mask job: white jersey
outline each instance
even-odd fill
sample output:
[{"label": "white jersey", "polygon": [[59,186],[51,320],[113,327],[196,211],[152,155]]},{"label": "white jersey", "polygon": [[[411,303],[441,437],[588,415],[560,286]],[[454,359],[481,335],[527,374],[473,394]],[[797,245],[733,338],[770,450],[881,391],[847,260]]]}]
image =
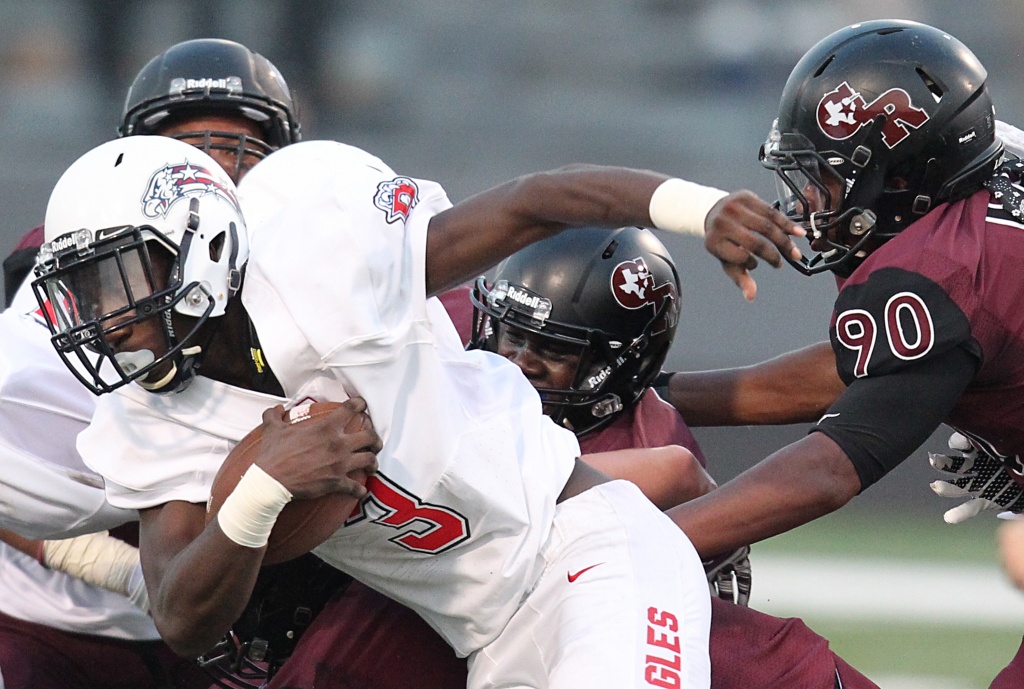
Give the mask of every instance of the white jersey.
[{"label": "white jersey", "polygon": [[[251,250],[242,298],[258,332],[265,355],[291,402],[363,396],[384,445],[362,512],[315,551],[321,558],[419,612],[463,656],[496,638],[540,575],[557,499],[580,452],[575,436],[543,415],[539,396],[515,365],[489,352],[466,352],[440,301],[425,296],[425,241],[429,218],[451,205],[436,183],[399,176],[378,159],[358,149],[331,142],[305,142],[276,151],[247,175],[239,190],[250,231]],[[101,398],[95,424],[80,437],[79,448],[89,465],[106,477],[110,502],[128,508],[144,508],[175,499],[205,500],[216,468],[229,451],[230,425],[245,415],[245,394],[201,379],[183,394],[163,397],[133,391]],[[254,407],[247,422],[234,429],[235,440],[261,421]],[[190,441],[179,429],[203,421]],[[224,395],[200,406],[209,391]],[[127,410],[132,414],[126,425],[117,418]]]},{"label": "white jersey", "polygon": [[[46,327],[30,315],[23,315],[12,308],[0,314],[0,527],[32,539],[61,538],[108,529],[137,519],[136,511],[114,508],[105,500],[101,477],[86,467],[75,449],[75,437],[88,424],[96,399],[70,373],[53,350]],[[89,584],[65,574],[43,568],[34,559],[0,543],[0,612],[24,620],[72,632],[136,640],[150,640],[159,638],[151,619],[122,596]]]}]

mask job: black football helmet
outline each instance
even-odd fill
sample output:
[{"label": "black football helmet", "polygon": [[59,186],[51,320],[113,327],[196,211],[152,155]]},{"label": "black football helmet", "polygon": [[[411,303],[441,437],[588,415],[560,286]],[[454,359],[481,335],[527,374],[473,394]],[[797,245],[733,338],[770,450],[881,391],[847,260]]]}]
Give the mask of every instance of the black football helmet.
[{"label": "black football helmet", "polygon": [[650,231],[635,226],[611,230],[591,229],[568,230],[523,249],[499,264],[489,289],[483,277],[477,279],[471,298],[475,307],[473,347],[495,351],[501,326],[512,326],[558,342],[580,346],[581,358],[570,389],[539,389],[541,396],[555,421],[579,434],[598,428],[635,403],[658,374],[674,339],[680,311],[680,286],[676,267],[666,248]]},{"label": "black football helmet", "polygon": [[195,39],[176,44],[154,58],[138,73],[128,91],[118,132],[120,136],[157,133],[160,126],[184,117],[222,113],[240,115],[257,123],[263,132],[262,141],[233,132],[209,131],[180,133],[175,138],[204,138],[206,153],[213,149],[236,151],[236,170],[227,170],[236,181],[245,154],[261,158],[280,147],[300,140],[300,125],[295,114],[295,106],[288,86],[280,72],[269,60],[238,43],[222,39]]},{"label": "black football helmet", "polygon": [[982,188],[1000,158],[1002,145],[995,135],[994,109],[986,86],[987,72],[972,52],[957,39],[931,26],[908,21],[882,20],[857,23],[831,34],[809,50],[794,68],[783,90],[778,117],[759,155],[763,164],[776,172],[781,211],[807,228],[815,257],[790,262],[805,275],[830,270],[847,276],[867,254],[939,204],[963,198]]}]

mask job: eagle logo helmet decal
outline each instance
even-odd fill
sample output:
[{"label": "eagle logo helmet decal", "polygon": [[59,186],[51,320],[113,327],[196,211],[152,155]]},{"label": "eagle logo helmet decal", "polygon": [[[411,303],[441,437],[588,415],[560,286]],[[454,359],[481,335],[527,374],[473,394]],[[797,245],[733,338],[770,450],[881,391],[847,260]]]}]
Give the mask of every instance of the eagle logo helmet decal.
[{"label": "eagle logo helmet decal", "polygon": [[196,198],[212,194],[225,199],[237,210],[239,205],[233,191],[223,184],[219,177],[200,165],[190,164],[187,160],[183,163],[166,165],[152,174],[141,200],[143,213],[148,218],[166,217],[172,205],[182,198]]}]

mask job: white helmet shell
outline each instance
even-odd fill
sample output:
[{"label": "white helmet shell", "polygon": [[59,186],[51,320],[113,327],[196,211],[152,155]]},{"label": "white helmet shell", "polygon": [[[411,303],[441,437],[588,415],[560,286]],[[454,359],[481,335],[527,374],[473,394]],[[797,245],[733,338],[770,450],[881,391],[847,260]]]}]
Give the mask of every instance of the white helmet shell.
[{"label": "white helmet shell", "polygon": [[[87,230],[90,243],[99,231],[117,227],[151,227],[161,233],[143,232],[144,237],[164,245],[172,254],[184,258],[180,266],[182,290],[193,290],[198,285],[215,303],[209,317],[222,316],[228,300],[240,286],[240,269],[248,257],[248,240],[234,184],[221,167],[205,152],[173,138],[154,136],[135,136],[109,141],[84,154],[67,169],[52,190],[45,217],[45,239],[52,251],[70,244],[81,230]],[[174,309],[185,315],[201,317],[208,307],[208,299],[181,299]]]}]

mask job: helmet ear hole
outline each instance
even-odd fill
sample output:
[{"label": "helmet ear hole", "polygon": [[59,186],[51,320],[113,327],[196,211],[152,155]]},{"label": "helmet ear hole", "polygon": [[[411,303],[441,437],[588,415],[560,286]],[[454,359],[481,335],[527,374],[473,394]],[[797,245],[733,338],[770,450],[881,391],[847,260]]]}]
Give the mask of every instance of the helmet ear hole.
[{"label": "helmet ear hole", "polygon": [[222,231],[209,242],[209,257],[211,262],[216,263],[220,261],[226,241],[226,233]]}]

